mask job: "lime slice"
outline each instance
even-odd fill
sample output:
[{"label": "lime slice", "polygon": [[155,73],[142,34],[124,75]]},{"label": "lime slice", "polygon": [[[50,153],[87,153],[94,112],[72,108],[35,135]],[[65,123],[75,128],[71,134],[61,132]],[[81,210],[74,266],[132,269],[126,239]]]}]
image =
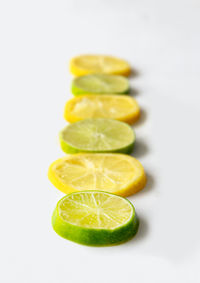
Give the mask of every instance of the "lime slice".
[{"label": "lime slice", "polygon": [[76,97],[69,100],[66,104],[64,114],[64,118],[71,123],[90,118],[109,118],[118,120],[126,122],[131,124],[137,121],[140,115],[140,111],[137,101],[131,97],[122,95],[84,95]]},{"label": "lime slice", "polygon": [[132,204],[126,199],[109,193],[98,191],[84,191],[70,194],[62,198],[58,203],[54,211],[52,218],[52,224],[55,232],[66,239],[76,242],[80,244],[96,246],[103,246],[117,244],[127,241],[137,233],[139,222]]},{"label": "lime slice", "polygon": [[94,74],[92,75],[88,75],[75,78],[72,82],[72,87],[71,87],[73,95],[92,94],[125,94],[129,92],[129,84],[128,79],[122,76],[118,76],[102,74]]},{"label": "lime slice", "polygon": [[73,75],[78,76],[79,76],[96,73],[103,73],[108,74],[121,75],[128,76],[130,73],[131,69],[129,64],[125,61],[121,59],[114,57],[110,56],[98,55],[83,55],[75,57],[70,61],[70,71]]},{"label": "lime slice", "polygon": [[91,154],[74,154],[66,156],[53,162],[49,168],[48,173],[49,179],[55,187],[66,194],[78,191],[91,190],[98,190],[105,191],[122,196],[129,196],[143,189],[146,183],[146,177],[143,166],[141,164],[138,160],[128,155],[122,154]]},{"label": "lime slice", "polygon": [[71,124],[67,125],[59,134],[61,147],[65,153],[90,152],[97,153],[104,152],[113,152],[130,153],[133,148],[135,140],[135,136],[134,132],[131,127],[127,124],[123,122],[118,121],[111,119],[106,119],[100,118],[96,119],[88,119],[84,120]]}]

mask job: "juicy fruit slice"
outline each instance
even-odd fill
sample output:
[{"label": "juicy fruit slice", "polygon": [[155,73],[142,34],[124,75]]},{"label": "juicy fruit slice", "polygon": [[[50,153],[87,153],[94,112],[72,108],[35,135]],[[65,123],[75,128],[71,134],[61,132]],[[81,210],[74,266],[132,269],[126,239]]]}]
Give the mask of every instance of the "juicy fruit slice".
[{"label": "juicy fruit slice", "polygon": [[54,211],[52,219],[52,224],[55,231],[61,236],[67,239],[81,244],[99,246],[117,244],[126,241],[135,235],[138,229],[139,222],[132,204],[127,200],[121,197],[112,194],[99,191],[84,191],[70,194],[62,198],[58,203]]},{"label": "juicy fruit slice", "polygon": [[126,78],[122,76],[118,76],[102,74],[95,74],[91,75],[88,75],[75,78],[72,82],[72,86],[71,88],[73,95],[92,94],[124,94],[128,93],[130,88],[129,86],[129,82]]},{"label": "juicy fruit slice", "polygon": [[56,188],[67,194],[72,192],[88,190],[98,190],[105,191],[122,196],[129,196],[143,189],[146,183],[146,176],[143,167],[138,160],[128,155],[120,154],[76,154],[74,155],[68,155],[53,162],[49,168],[48,175],[49,179]]},{"label": "juicy fruit slice", "polygon": [[140,115],[140,110],[138,104],[135,99],[128,96],[120,95],[82,95],[84,96],[75,97],[68,101],[66,104],[64,112],[64,118],[71,123],[90,118],[109,118],[118,120],[129,123],[133,123],[137,121]]},{"label": "juicy fruit slice", "polygon": [[133,148],[135,140],[135,135],[131,127],[127,124],[123,122],[118,121],[111,119],[106,119],[101,118],[97,119],[87,119],[71,124],[67,125],[60,133],[60,142],[62,150],[67,153],[88,152],[98,153],[103,152],[113,152],[130,153]]},{"label": "juicy fruit slice", "polygon": [[78,76],[79,76],[96,73],[101,73],[118,75],[122,75],[127,76],[130,74],[131,70],[130,65],[125,61],[121,59],[114,57],[110,56],[98,55],[83,55],[75,57],[70,61],[70,71],[73,75]]}]

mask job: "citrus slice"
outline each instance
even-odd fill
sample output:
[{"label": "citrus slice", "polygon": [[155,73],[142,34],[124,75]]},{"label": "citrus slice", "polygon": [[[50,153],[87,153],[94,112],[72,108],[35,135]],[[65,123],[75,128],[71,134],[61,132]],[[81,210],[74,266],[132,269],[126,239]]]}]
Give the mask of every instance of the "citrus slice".
[{"label": "citrus slice", "polygon": [[109,193],[98,191],[84,191],[70,194],[62,198],[58,203],[54,211],[52,218],[52,224],[55,231],[61,236],[67,239],[84,245],[101,246],[117,244],[127,241],[137,233],[139,222],[133,206],[127,199]]},{"label": "citrus slice", "polygon": [[56,188],[67,194],[73,192],[87,190],[98,190],[105,191],[122,196],[129,196],[143,189],[146,183],[146,177],[143,166],[141,164],[138,160],[128,155],[120,154],[74,154],[72,155],[68,155],[53,162],[49,167],[48,174],[49,179]]},{"label": "citrus slice", "polygon": [[126,123],[111,119],[98,118],[96,119],[87,119],[67,125],[60,133],[60,144],[63,151],[67,153],[88,152],[98,153],[103,152],[113,152],[130,153],[133,148],[135,140],[135,136],[134,132],[130,126]]},{"label": "citrus slice", "polygon": [[120,75],[128,76],[130,74],[131,70],[130,65],[125,61],[121,59],[114,57],[110,56],[98,55],[82,55],[80,56],[74,57],[70,62],[70,71],[73,75],[78,76],[79,76],[96,73],[100,73]]},{"label": "citrus slice", "polygon": [[74,95],[91,94],[125,94],[129,92],[129,82],[126,78],[122,76],[118,76],[102,74],[95,74],[91,75],[88,75],[75,78],[72,82],[71,90]]},{"label": "citrus slice", "polygon": [[68,101],[66,104],[64,112],[64,118],[71,123],[90,118],[109,118],[118,120],[129,123],[133,123],[137,121],[140,115],[140,110],[138,104],[135,99],[128,96],[120,95],[82,95],[84,96],[75,97]]}]

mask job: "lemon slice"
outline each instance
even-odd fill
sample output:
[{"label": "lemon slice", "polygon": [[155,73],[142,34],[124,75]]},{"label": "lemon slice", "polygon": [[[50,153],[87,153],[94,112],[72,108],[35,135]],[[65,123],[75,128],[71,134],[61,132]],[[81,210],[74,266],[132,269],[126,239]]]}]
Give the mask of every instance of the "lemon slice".
[{"label": "lemon slice", "polygon": [[146,176],[143,167],[138,160],[128,155],[120,154],[75,154],[71,155],[68,155],[53,162],[49,168],[48,173],[49,179],[56,188],[65,193],[87,190],[98,190],[105,191],[122,196],[129,196],[143,189],[146,183]]},{"label": "lemon slice", "polygon": [[64,118],[71,123],[90,118],[109,118],[118,120],[129,123],[133,123],[137,121],[140,115],[140,110],[138,104],[135,99],[128,96],[120,95],[82,95],[84,96],[75,97],[68,101],[66,104],[64,112]]},{"label": "lemon slice", "polygon": [[126,78],[122,76],[118,76],[102,74],[95,74],[91,75],[88,75],[75,78],[72,82],[72,88],[71,86],[72,93],[75,95],[90,94],[125,94],[129,92],[129,82]]},{"label": "lemon slice", "polygon": [[98,55],[83,55],[75,57],[70,61],[70,71],[73,75],[78,76],[79,76],[96,73],[101,73],[118,75],[122,75],[127,76],[130,74],[131,70],[130,65],[125,61],[121,59],[114,57],[110,56]]},{"label": "lemon slice", "polygon": [[99,119],[86,119],[69,125],[64,128],[60,133],[60,144],[63,151],[67,153],[88,152],[98,153],[103,152],[113,152],[130,153],[133,148],[135,140],[135,134],[131,127],[126,123],[111,119],[97,118]]},{"label": "lemon slice", "polygon": [[127,200],[121,197],[112,194],[99,191],[82,191],[84,192],[72,193],[62,198],[58,203],[54,211],[52,218],[52,225],[55,231],[61,236],[67,239],[84,245],[101,246],[117,244],[127,241],[137,233],[139,222],[132,204]]}]

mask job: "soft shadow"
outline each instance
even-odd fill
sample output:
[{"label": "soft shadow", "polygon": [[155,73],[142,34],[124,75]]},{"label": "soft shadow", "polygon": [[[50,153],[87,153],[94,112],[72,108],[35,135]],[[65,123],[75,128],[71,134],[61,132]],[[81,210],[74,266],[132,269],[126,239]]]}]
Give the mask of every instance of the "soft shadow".
[{"label": "soft shadow", "polygon": [[148,191],[154,189],[155,187],[155,183],[156,183],[155,179],[152,174],[151,175],[148,171],[147,173],[146,171],[147,181],[146,185],[143,191],[141,191],[141,193],[146,190]]},{"label": "soft shadow", "polygon": [[134,97],[138,95],[140,93],[138,89],[131,87],[130,88],[129,94],[130,96],[134,96]]},{"label": "soft shadow", "polygon": [[131,68],[131,72],[129,78],[134,78],[140,76],[140,72],[136,69],[135,68]]},{"label": "soft shadow", "polygon": [[154,188],[155,186],[155,179],[154,178],[151,174],[147,172],[146,174],[147,176],[147,180],[146,189],[149,190]]},{"label": "soft shadow", "polygon": [[139,228],[134,240],[136,241],[140,241],[144,239],[147,236],[149,229],[147,221],[142,217],[139,217]]},{"label": "soft shadow", "polygon": [[148,172],[146,172],[147,182],[145,187],[143,188],[145,189],[143,189],[136,194],[139,196],[141,196],[149,192],[150,191],[152,191],[155,187],[155,182],[156,184],[155,179],[153,176],[153,175]]},{"label": "soft shadow", "polygon": [[143,156],[148,153],[148,147],[146,143],[141,139],[137,138],[139,139],[136,139],[136,140],[132,154],[133,156],[137,158],[141,158]]},{"label": "soft shadow", "polygon": [[140,110],[140,116],[139,120],[135,123],[134,122],[134,127],[137,127],[142,125],[147,119],[147,114],[146,109],[145,111],[142,107]]},{"label": "soft shadow", "polygon": [[146,220],[142,217],[141,216],[137,218],[139,218],[139,226],[137,234],[134,236],[132,240],[127,242],[126,244],[127,246],[132,245],[135,243],[142,241],[147,237],[149,230],[148,224]]}]

